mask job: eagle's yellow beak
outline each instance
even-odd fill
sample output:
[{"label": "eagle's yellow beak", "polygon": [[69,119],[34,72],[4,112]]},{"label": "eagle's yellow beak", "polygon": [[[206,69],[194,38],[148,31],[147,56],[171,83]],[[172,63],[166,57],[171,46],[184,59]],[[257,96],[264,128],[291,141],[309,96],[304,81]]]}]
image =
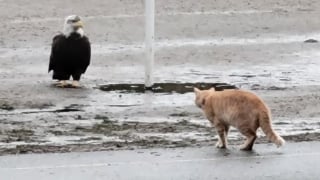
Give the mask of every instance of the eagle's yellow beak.
[{"label": "eagle's yellow beak", "polygon": [[78,22],[71,24],[75,27],[78,27],[83,28],[83,22],[81,21],[76,21]]}]

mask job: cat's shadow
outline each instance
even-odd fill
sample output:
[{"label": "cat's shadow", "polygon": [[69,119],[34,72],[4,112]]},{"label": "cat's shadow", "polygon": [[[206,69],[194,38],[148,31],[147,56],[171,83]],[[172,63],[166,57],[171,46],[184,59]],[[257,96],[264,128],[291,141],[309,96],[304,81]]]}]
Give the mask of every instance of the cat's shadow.
[{"label": "cat's shadow", "polygon": [[272,150],[270,151],[258,149],[254,149],[250,151],[240,150],[239,147],[235,146],[234,147],[230,147],[227,149],[222,149],[216,148],[214,154],[219,157],[236,157],[241,158],[251,157],[268,156],[273,156],[282,155],[285,153],[282,151]]}]

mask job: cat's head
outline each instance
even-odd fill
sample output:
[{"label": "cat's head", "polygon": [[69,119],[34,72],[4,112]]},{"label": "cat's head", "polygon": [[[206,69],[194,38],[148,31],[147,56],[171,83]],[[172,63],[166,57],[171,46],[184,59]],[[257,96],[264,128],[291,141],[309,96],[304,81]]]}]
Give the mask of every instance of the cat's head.
[{"label": "cat's head", "polygon": [[195,97],[195,103],[199,108],[203,108],[206,102],[206,99],[208,95],[214,91],[216,90],[213,88],[212,88],[208,90],[201,90],[195,87],[194,89]]}]

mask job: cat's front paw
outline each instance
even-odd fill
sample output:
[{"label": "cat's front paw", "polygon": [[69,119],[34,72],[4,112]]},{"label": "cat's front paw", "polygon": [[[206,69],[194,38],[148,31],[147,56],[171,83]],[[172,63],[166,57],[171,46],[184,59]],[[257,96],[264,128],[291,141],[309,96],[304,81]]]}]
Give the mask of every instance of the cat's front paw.
[{"label": "cat's front paw", "polygon": [[217,148],[223,149],[227,147],[221,143],[223,142],[219,141],[218,141],[215,146]]}]

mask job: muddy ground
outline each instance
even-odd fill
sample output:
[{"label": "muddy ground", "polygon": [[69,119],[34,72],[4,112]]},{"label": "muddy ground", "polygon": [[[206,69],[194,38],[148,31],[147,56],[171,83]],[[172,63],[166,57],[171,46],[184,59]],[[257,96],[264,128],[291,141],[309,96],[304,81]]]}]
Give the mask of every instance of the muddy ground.
[{"label": "muddy ground", "polygon": [[[114,91],[102,91],[99,86],[107,84],[144,83],[143,22],[143,1],[130,0],[90,1],[49,1],[45,7],[42,1],[34,0],[27,4],[22,0],[11,1],[1,0],[0,7],[0,84],[0,154],[14,153],[88,151],[159,147],[172,147],[212,145],[216,139],[216,134],[199,110],[193,105],[193,93],[125,93]],[[311,0],[295,1],[244,1],[202,0],[196,2],[192,0],[157,1],[155,81],[163,83],[226,82],[241,88],[254,91],[266,101],[272,112],[275,129],[288,141],[320,141],[320,79],[320,55],[319,51],[320,29],[319,17],[320,2]],[[92,43],[93,56],[91,65],[82,80],[83,89],[60,89],[52,86],[51,75],[47,73],[48,59],[52,37],[61,30],[64,16],[76,13],[84,17],[86,31]],[[231,145],[241,144],[242,137],[233,129],[230,134]],[[261,136],[257,143],[266,143],[265,139]],[[310,39],[316,40],[304,42]]]}]

